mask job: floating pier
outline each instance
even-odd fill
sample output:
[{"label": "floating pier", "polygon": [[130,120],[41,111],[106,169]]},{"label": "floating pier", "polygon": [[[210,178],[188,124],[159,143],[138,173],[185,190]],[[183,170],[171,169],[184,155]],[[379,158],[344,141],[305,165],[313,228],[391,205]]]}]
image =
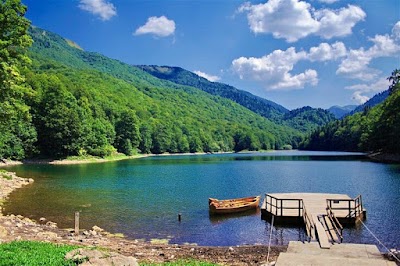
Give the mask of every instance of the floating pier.
[{"label": "floating pier", "polygon": [[333,243],[341,243],[343,239],[342,232],[343,228],[342,224],[354,224],[359,220],[363,220],[366,216],[366,212],[363,208],[361,194],[355,198],[351,198],[347,195],[343,194],[304,193],[303,193],[275,193],[271,194],[266,194],[261,210],[262,219],[268,220],[274,218],[274,223],[304,223],[309,240],[318,240],[321,249],[329,249]]}]

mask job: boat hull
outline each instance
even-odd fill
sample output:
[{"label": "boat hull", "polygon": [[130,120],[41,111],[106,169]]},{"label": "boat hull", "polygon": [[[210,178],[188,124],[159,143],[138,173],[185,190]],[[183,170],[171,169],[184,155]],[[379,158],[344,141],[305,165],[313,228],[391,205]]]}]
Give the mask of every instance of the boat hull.
[{"label": "boat hull", "polygon": [[256,197],[251,197],[234,199],[220,200],[212,198],[209,199],[209,209],[211,213],[216,214],[225,214],[243,212],[250,210],[255,209],[259,207],[260,196],[254,196]]}]

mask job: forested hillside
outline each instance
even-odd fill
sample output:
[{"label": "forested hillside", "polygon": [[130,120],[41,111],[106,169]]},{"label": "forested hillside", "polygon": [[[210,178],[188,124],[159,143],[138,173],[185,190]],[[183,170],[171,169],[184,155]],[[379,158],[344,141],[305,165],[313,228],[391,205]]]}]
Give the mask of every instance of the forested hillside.
[{"label": "forested hillside", "polygon": [[178,84],[190,86],[197,88],[213,95],[220,96],[224,98],[229,99],[270,120],[278,124],[288,126],[294,128],[303,132],[307,132],[320,126],[324,125],[328,122],[335,120],[334,116],[333,116],[324,110],[308,107],[301,108],[291,111],[276,103],[254,95],[246,91],[241,90],[229,85],[217,82],[211,82],[206,79],[179,67],[159,66],[153,66],[140,65],[139,68],[160,79],[171,81]]},{"label": "forested hillside", "polygon": [[325,126],[315,131],[301,144],[301,148],[311,150],[326,150],[349,151],[373,151],[391,153],[400,153],[400,70],[395,70],[389,78],[392,83],[387,93],[389,94],[385,101],[371,108],[367,107],[363,111],[350,116],[345,117],[344,119],[332,122]]},{"label": "forested hillside", "polygon": [[[20,159],[31,157],[59,158],[74,155],[85,155],[106,156],[118,152],[129,155],[137,152],[146,153],[208,152],[271,149],[279,149],[287,145],[297,147],[303,135],[298,131],[286,126],[278,125],[232,101],[194,88],[159,79],[137,68],[98,54],[83,51],[76,44],[48,31],[35,27],[30,28],[30,35],[26,34],[30,24],[23,16],[25,8],[16,1],[10,1],[16,5],[8,9],[14,12],[15,21],[8,22],[1,37],[1,44],[8,40],[15,45],[1,46],[1,56],[9,54],[9,58],[2,57],[2,82],[0,103],[1,107],[0,128],[3,133],[0,138],[0,158]],[[13,36],[15,25],[19,25],[18,36]],[[10,69],[14,70],[13,75],[8,75]],[[20,9],[19,13],[15,15],[15,9]],[[33,45],[27,50],[33,40]]]},{"label": "forested hillside", "polygon": [[159,66],[151,66],[141,65],[140,68],[152,75],[158,78],[171,81],[178,84],[191,86],[200,89],[213,95],[215,95],[232,100],[245,107],[275,122],[280,121],[283,114],[284,114],[290,111],[278,104],[263,98],[254,95],[248,92],[240,90],[232,86],[217,82],[211,82],[206,79],[179,67]]}]

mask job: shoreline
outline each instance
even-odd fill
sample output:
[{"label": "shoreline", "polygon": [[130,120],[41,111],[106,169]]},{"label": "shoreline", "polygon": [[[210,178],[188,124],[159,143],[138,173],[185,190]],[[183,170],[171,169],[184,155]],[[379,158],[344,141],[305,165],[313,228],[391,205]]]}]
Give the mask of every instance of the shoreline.
[{"label": "shoreline", "polygon": [[373,161],[383,163],[392,163],[396,164],[400,163],[400,154],[395,154],[387,153],[378,152],[374,153],[371,153],[366,156]]},{"label": "shoreline", "polygon": [[220,246],[216,247],[212,246],[199,246],[192,244],[188,245],[184,244],[164,244],[159,241],[147,242],[143,240],[134,240],[126,239],[122,236],[118,234],[111,234],[94,225],[91,230],[84,229],[80,230],[79,235],[75,236],[72,229],[64,229],[58,228],[56,223],[47,220],[43,217],[39,221],[35,221],[20,215],[5,215],[3,214],[1,205],[13,191],[24,186],[33,184],[34,180],[19,177],[14,173],[3,171],[0,172],[0,243],[23,240],[36,241],[44,241],[59,244],[65,244],[81,246],[91,248],[96,248],[107,249],[125,256],[130,256],[135,258],[140,262],[158,263],[169,262],[184,259],[192,259],[225,265],[239,266],[246,265],[268,265],[268,263],[276,260],[279,254],[287,250],[287,246],[271,246],[270,250],[269,262],[267,261],[268,246],[264,245]]}]

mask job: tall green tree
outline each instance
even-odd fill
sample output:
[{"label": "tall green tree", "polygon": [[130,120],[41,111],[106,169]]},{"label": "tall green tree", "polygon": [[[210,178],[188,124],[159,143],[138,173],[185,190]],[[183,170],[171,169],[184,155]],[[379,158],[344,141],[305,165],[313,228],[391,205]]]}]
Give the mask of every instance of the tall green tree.
[{"label": "tall green tree", "polygon": [[47,82],[44,86],[39,104],[35,116],[35,124],[39,134],[38,139],[38,144],[42,154],[52,157],[63,157],[71,155],[77,155],[83,146],[82,137],[84,130],[82,122],[83,118],[80,111],[76,98],[66,89],[63,83],[54,75],[50,75],[42,82]]},{"label": "tall green tree", "polygon": [[120,119],[116,125],[116,146],[118,151],[126,154],[131,156],[135,152],[139,145],[140,141],[139,120],[134,110],[128,110],[123,112]]},{"label": "tall green tree", "polygon": [[33,144],[36,140],[36,132],[31,123],[31,117],[29,107],[25,104],[26,97],[32,96],[32,91],[26,83],[23,75],[21,74],[25,66],[31,62],[26,53],[28,48],[32,43],[32,39],[27,33],[30,23],[24,16],[26,11],[26,6],[23,5],[20,0],[0,0],[0,130],[1,134],[0,141],[0,158],[23,159],[28,153],[33,151]]}]

